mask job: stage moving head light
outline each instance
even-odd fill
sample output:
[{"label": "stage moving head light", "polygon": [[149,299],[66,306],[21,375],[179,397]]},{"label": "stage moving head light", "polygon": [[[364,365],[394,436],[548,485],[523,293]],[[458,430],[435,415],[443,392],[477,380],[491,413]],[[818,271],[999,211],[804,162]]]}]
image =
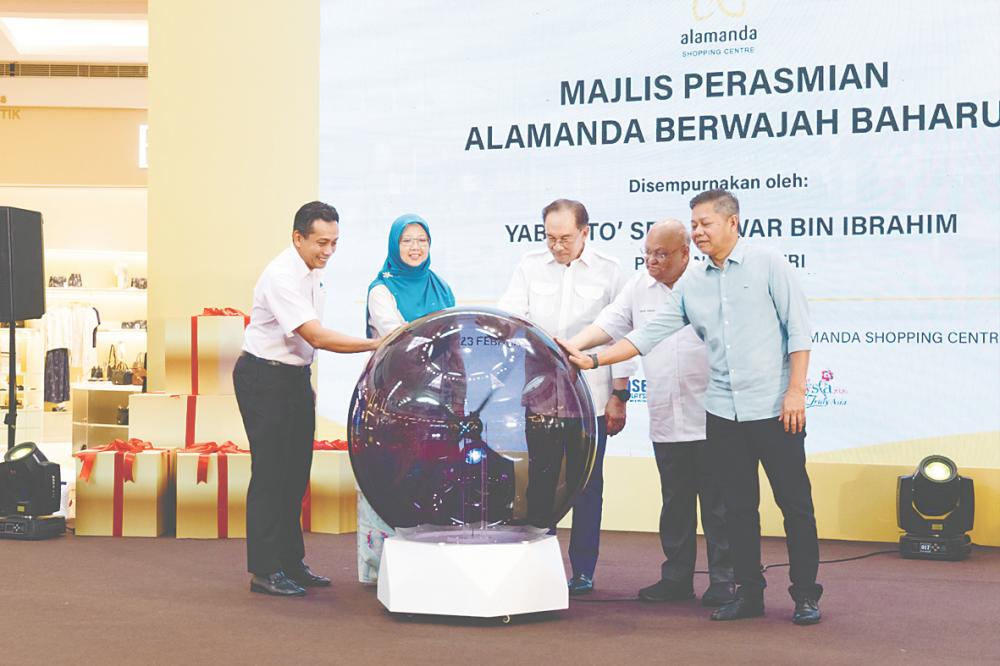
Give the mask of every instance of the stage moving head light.
[{"label": "stage moving head light", "polygon": [[4,462],[0,463],[0,516],[18,515],[31,516],[38,516],[51,514],[59,510],[61,495],[61,477],[59,464],[49,462],[33,442],[25,442],[10,449],[4,456]]},{"label": "stage moving head light", "polygon": [[974,485],[972,479],[960,476],[955,463],[943,455],[932,455],[923,459],[913,474],[899,477],[897,487],[897,525],[907,533],[900,538],[900,553],[904,558],[919,559],[962,560],[971,553],[971,541],[966,533],[974,527]]}]

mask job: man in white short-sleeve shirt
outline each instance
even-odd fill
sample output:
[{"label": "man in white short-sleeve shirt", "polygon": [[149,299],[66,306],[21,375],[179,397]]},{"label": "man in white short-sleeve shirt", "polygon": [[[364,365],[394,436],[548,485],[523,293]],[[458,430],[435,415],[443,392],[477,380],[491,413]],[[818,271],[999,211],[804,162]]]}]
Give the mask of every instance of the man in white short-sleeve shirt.
[{"label": "man in white short-sleeve shirt", "polygon": [[[707,455],[704,399],[709,377],[709,366],[705,345],[689,325],[673,336],[666,338],[643,358],[651,438],[660,478],[662,503],[659,526],[661,545],[665,556],[659,581],[638,591],[641,600],[658,602],[681,601],[694,598],[693,583],[697,550],[696,534],[698,501],[701,506],[701,519],[707,545],[710,585],[701,598],[705,606],[719,606],[732,601],[735,585],[726,532],[724,500]],[[630,279],[613,303],[602,310],[598,318],[569,341],[575,346],[585,348],[624,337],[634,329],[644,326],[671,296],[674,286],[685,272],[690,261],[690,237],[684,224],[674,218],[657,223],[649,229],[642,249],[647,271],[638,272]]]},{"label": "man in white short-sleeve shirt", "polygon": [[315,397],[309,377],[315,349],[346,353],[374,350],[381,341],[351,337],[323,327],[320,322],[324,299],[323,270],[336,249],[339,233],[339,216],[333,207],[319,201],[303,205],[294,216],[292,244],[268,264],[255,286],[250,321],[245,333],[243,352],[233,371],[234,388],[250,446],[252,463],[251,478],[247,498],[247,552],[252,591],[281,596],[305,595],[305,587],[328,586],[331,580],[313,573],[305,563],[300,511],[311,468],[315,422]]},{"label": "man in white short-sleeve shirt", "polygon": [[[542,211],[548,249],[527,252],[518,266],[497,307],[530,320],[554,337],[567,337],[575,334],[616,297],[625,281],[617,260],[587,246],[589,215],[582,203],[559,198]],[[589,480],[574,504],[569,555],[574,576],[568,582],[570,594],[577,595],[592,592],[594,573],[598,559],[603,498],[603,462],[607,437],[619,433],[625,424],[629,376],[635,366],[630,362],[583,373],[591,393],[598,422],[597,452]],[[539,451],[553,452],[552,438],[575,427],[571,419],[560,419],[558,395],[553,395],[551,404],[536,404],[532,406],[536,413],[529,415],[528,446],[533,465],[529,474],[528,495],[529,515],[546,514],[559,469],[559,458],[545,458]],[[565,447],[567,485],[572,485],[574,478],[584,472],[573,455],[575,449],[569,445]]]}]

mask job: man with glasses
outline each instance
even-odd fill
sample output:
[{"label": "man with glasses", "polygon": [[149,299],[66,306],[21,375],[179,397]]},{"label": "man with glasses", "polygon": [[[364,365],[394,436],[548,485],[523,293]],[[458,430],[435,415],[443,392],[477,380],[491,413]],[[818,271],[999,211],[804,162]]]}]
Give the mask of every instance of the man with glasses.
[{"label": "man with glasses", "polygon": [[819,550],[811,486],[805,465],[805,395],[811,335],[807,302],[793,269],[781,254],[741,239],[739,231],[740,210],[737,198],[725,190],[708,190],[691,199],[692,240],[708,258],[679,282],[671,297],[648,323],[599,353],[586,354],[567,342],[563,343],[574,364],[586,370],[651,352],[660,341],[690,324],[707,345],[711,379],[705,396],[707,448],[725,495],[727,530],[738,588],[735,600],[714,611],[711,619],[724,621],[763,616],[765,581],[760,563],[759,468],[762,464],[783,517],[789,558],[790,593],[795,603],[792,621],[799,625],[817,624],[821,618],[818,602],[824,589],[817,581]]},{"label": "man with glasses", "polygon": [[[702,598],[703,606],[720,606],[732,601],[734,592],[733,573],[725,530],[725,513],[721,489],[716,482],[709,463],[705,443],[706,414],[704,408],[704,396],[708,382],[708,359],[704,344],[689,324],[681,332],[662,341],[643,358],[651,438],[660,478],[662,503],[659,526],[661,545],[666,558],[661,567],[660,581],[639,590],[639,599],[651,602],[683,601],[694,597],[693,580],[697,551],[696,537],[697,503],[700,498],[702,523],[707,545],[710,583]],[[683,223],[673,218],[656,223],[649,229],[642,250],[647,271],[636,273],[613,302],[602,311],[595,321],[568,341],[573,347],[585,349],[623,337],[631,331],[645,325],[670,298],[675,285],[687,269],[690,259],[690,237]]]},{"label": "man with glasses", "polygon": [[[620,292],[625,280],[617,260],[594,250],[587,245],[589,218],[586,208],[578,201],[559,199],[545,207],[542,213],[548,249],[529,252],[520,263],[497,307],[528,319],[538,325],[550,335],[567,338],[574,335],[595,318]],[[590,389],[598,419],[597,455],[589,481],[574,505],[569,553],[573,571],[569,584],[570,595],[592,592],[594,573],[598,557],[603,498],[603,461],[607,436],[613,436],[624,428],[626,416],[626,404],[629,399],[628,380],[633,364],[627,363],[582,373]],[[558,430],[556,420],[543,415],[528,415],[534,424],[527,431],[530,458],[536,457],[532,450],[532,432],[542,437]],[[567,459],[567,477],[571,474],[571,464]],[[529,494],[535,494],[529,478]]]}]

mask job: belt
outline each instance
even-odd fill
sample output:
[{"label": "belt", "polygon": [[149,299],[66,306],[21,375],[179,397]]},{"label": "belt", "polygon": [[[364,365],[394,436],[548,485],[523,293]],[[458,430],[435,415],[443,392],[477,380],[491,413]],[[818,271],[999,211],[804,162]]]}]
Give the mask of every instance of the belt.
[{"label": "belt", "polygon": [[241,357],[255,363],[289,370],[304,374],[308,374],[311,370],[309,365],[300,366],[288,364],[273,360],[258,357],[246,351],[242,351]]}]

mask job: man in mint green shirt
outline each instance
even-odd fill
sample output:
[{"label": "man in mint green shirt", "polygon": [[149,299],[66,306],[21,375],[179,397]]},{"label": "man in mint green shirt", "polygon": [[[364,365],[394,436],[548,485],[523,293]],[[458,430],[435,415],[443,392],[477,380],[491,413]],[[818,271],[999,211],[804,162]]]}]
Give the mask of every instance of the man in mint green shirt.
[{"label": "man in mint green shirt", "polygon": [[790,266],[782,256],[739,239],[739,204],[735,197],[724,190],[710,190],[692,198],[692,240],[709,259],[690,268],[675,286],[672,297],[646,325],[598,354],[587,354],[561,341],[575,364],[585,370],[650,352],[658,342],[690,324],[708,348],[710,376],[705,398],[709,455],[725,491],[728,531],[738,589],[736,600],[712,613],[714,620],[732,620],[764,615],[763,592],[766,582],[760,570],[760,535],[758,467],[762,463],[785,522],[792,586],[788,589],[796,605],[792,620],[797,624],[815,624],[821,619],[818,603],[823,587],[816,583],[819,555],[811,487],[805,467],[805,393],[811,334],[806,300]]}]

